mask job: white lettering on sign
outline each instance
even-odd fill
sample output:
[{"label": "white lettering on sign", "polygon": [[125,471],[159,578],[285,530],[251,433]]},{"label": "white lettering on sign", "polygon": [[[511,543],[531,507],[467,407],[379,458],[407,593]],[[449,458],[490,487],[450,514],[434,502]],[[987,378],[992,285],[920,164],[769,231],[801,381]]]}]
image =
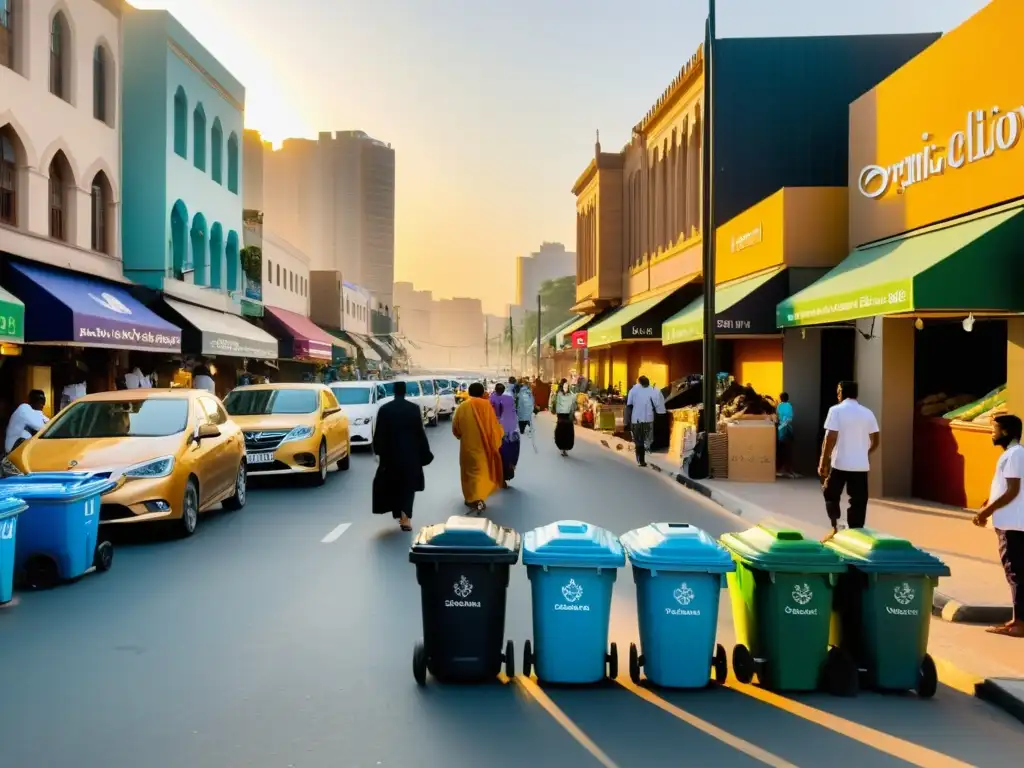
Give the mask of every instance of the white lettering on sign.
[{"label": "white lettering on sign", "polygon": [[731,252],[735,253],[758,244],[762,243],[762,224],[758,224],[757,227],[743,234],[731,237]]},{"label": "white lettering on sign", "polygon": [[452,600],[448,598],[445,602],[445,607],[464,608],[480,608],[482,603],[475,601]]},{"label": "white lettering on sign", "polygon": [[643,327],[631,326],[631,330],[634,337],[643,336],[654,337],[654,328],[649,326],[650,327]]},{"label": "white lettering on sign", "polygon": [[907,616],[917,616],[919,612],[917,609],[908,609],[894,608],[887,605],[886,610],[887,612],[894,615]]},{"label": "white lettering on sign", "polygon": [[701,616],[701,610],[664,608],[667,615],[678,616]]},{"label": "white lettering on sign", "polygon": [[589,612],[591,609],[589,605],[573,604],[554,604],[554,610],[559,611],[584,612]]},{"label": "white lettering on sign", "polygon": [[15,528],[15,520],[12,518],[7,518],[0,526],[0,540],[10,540],[14,538]]},{"label": "white lettering on sign", "polygon": [[955,170],[994,156],[998,152],[1012,151],[1019,143],[1024,130],[1024,105],[1004,113],[997,105],[988,111],[981,109],[967,113],[965,129],[952,133],[945,145],[933,144],[931,134],[926,132],[921,135],[925,146],[919,151],[889,165],[869,165],[861,170],[858,180],[858,188],[862,195],[870,199],[880,199],[894,188],[899,195],[911,186],[945,174],[947,168]]},{"label": "white lettering on sign", "polygon": [[785,606],[785,612],[788,614],[806,616],[816,616],[818,613],[818,608],[810,609],[793,608],[789,606]]},{"label": "white lettering on sign", "polygon": [[752,327],[752,322],[747,320],[737,320],[737,321],[722,319],[718,319],[716,322],[717,328],[728,330],[750,330]]}]

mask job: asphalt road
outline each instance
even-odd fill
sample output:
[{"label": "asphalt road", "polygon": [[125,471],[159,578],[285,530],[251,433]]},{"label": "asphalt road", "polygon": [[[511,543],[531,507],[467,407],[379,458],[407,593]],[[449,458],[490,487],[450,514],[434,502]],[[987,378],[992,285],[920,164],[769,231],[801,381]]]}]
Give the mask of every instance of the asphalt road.
[{"label": "asphalt road", "polygon": [[[396,768],[540,766],[646,768],[677,766],[781,766],[1010,765],[1024,749],[1024,729],[1009,716],[951,689],[942,687],[934,700],[864,694],[855,699],[835,699],[822,694],[786,698],[732,682],[727,687],[679,693],[634,688],[628,683],[626,649],[637,637],[634,587],[628,570],[620,574],[613,603],[612,638],[619,644],[621,683],[586,689],[542,689],[531,680],[468,687],[416,686],[410,669],[413,644],[420,635],[419,591],[406,553],[411,536],[369,513],[373,458],[357,454],[348,473],[334,473],[323,489],[255,482],[243,512],[208,515],[194,538],[180,542],[136,530],[119,539],[113,570],[48,592],[21,594],[20,604],[0,610],[0,766],[6,768]],[[734,520],[703,501],[580,440],[569,458],[560,458],[551,441],[549,423],[542,423],[536,454],[527,441],[514,487],[494,497],[488,515],[522,531],[557,519],[581,518],[619,533],[655,520],[687,521],[716,535],[736,527]],[[444,422],[430,433],[437,459],[428,469],[427,491],[417,499],[415,524],[435,523],[461,511],[456,442]],[[520,671],[522,642],[531,636],[529,584],[521,565],[512,570],[506,636],[514,641]],[[719,640],[731,648],[731,617],[723,599]]]}]

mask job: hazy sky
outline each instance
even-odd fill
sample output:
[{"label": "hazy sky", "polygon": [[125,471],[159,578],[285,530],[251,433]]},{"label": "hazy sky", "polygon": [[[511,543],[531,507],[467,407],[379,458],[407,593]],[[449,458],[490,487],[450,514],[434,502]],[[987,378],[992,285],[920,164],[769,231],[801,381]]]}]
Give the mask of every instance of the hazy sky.
[{"label": "hazy sky", "polygon": [[[410,280],[440,296],[480,296],[487,311],[501,312],[514,293],[514,257],[535,250],[543,240],[563,242],[572,250],[575,237],[573,182],[592,157],[595,128],[600,130],[604,149],[617,149],[703,39],[705,0],[517,0],[180,0],[131,0],[136,6],[168,9],[247,86],[247,123],[275,142],[290,136],[314,137],[319,130],[361,129],[395,146],[397,157],[396,280]],[[717,0],[720,37],[947,31],[988,3],[983,0]]]}]

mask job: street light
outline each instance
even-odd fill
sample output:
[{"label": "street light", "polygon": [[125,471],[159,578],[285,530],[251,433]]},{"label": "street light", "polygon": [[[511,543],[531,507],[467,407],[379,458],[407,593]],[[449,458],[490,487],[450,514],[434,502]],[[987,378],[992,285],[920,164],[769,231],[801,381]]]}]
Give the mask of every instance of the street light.
[{"label": "street light", "polygon": [[708,0],[704,64],[703,180],[702,253],[704,288],[703,378],[702,387],[705,431],[710,434],[717,430],[717,376],[715,354],[715,334],[716,322],[715,299],[715,222],[713,184],[714,177],[713,126],[714,113],[713,102],[713,83],[716,7],[715,0]]}]

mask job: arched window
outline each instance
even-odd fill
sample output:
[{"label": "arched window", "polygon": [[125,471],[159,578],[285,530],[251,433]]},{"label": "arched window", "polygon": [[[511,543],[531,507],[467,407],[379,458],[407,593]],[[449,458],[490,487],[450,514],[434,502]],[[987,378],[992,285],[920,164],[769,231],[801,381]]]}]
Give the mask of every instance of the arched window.
[{"label": "arched window", "polygon": [[239,239],[238,234],[234,231],[230,231],[227,236],[225,252],[226,262],[226,285],[225,287],[228,292],[233,292],[239,289],[240,256],[239,247]]},{"label": "arched window", "polygon": [[13,14],[13,0],[0,0],[0,65],[12,69],[14,68],[14,52],[15,18]]},{"label": "arched window", "polygon": [[70,30],[63,12],[58,12],[53,17],[50,30],[51,35],[50,44],[50,92],[60,98],[70,102],[70,69],[71,59],[70,42]]},{"label": "arched window", "polygon": [[224,276],[225,248],[223,230],[221,223],[215,223],[211,226],[209,243],[210,263],[210,287],[223,290],[224,284]]},{"label": "arched window", "polygon": [[208,285],[209,275],[209,255],[207,249],[207,227],[205,218],[202,213],[196,213],[193,219],[190,234],[190,238],[192,253],[192,266],[194,270],[194,284],[204,286]]},{"label": "arched window", "polygon": [[0,131],[0,223],[16,227],[18,222],[17,209],[17,196],[18,178],[17,155],[11,129],[5,125]]},{"label": "arched window", "polygon": [[94,118],[104,122],[108,122],[107,78],[108,74],[108,58],[103,46],[97,45],[94,51],[93,68],[93,86]]},{"label": "arched window", "polygon": [[221,124],[219,118],[215,118],[211,132],[211,165],[212,177],[215,182],[219,184],[223,184],[223,133]]},{"label": "arched window", "polygon": [[187,208],[182,201],[177,200],[172,210],[171,217],[172,264],[173,276],[177,279],[181,279],[188,263],[188,238],[189,218]]},{"label": "arched window", "polygon": [[63,152],[58,150],[49,167],[49,233],[51,237],[58,240],[67,241],[71,233],[70,218],[70,204],[68,192],[74,185],[74,181],[70,166]]},{"label": "arched window", "polygon": [[205,172],[206,168],[206,116],[202,103],[198,103],[193,114],[193,140],[194,144],[193,155],[194,166],[198,169]]},{"label": "arched window", "polygon": [[179,86],[174,97],[174,152],[182,158],[187,158],[187,125],[188,103],[186,94],[183,88]]},{"label": "arched window", "polygon": [[111,220],[112,192],[110,184],[104,172],[100,171],[93,179],[91,186],[91,246],[93,250],[110,255],[112,250],[111,243],[113,233],[110,224]]},{"label": "arched window", "polygon": [[237,136],[233,131],[228,140],[227,148],[228,176],[227,185],[230,192],[238,194],[239,176],[239,146]]}]

